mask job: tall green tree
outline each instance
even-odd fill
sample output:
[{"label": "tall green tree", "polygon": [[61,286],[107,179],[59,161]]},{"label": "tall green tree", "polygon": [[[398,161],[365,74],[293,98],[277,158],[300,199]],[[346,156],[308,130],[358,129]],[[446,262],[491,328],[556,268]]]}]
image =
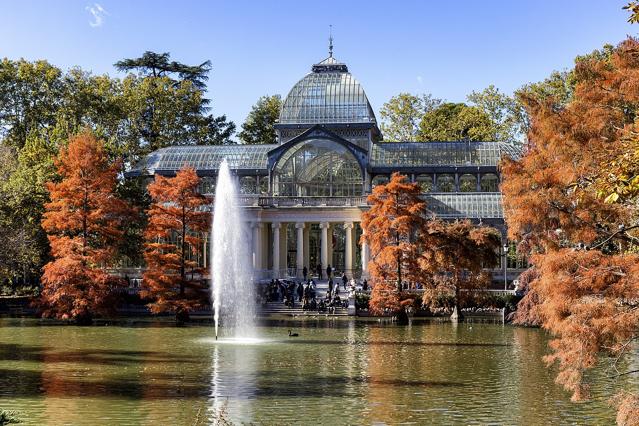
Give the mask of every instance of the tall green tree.
[{"label": "tall green tree", "polygon": [[37,282],[41,268],[48,258],[49,245],[45,234],[40,224],[45,203],[50,199],[44,183],[55,178],[53,159],[56,151],[43,135],[32,132],[27,139],[24,146],[17,154],[12,165],[4,170],[1,186],[0,221],[5,232],[2,238],[5,248],[11,255],[0,261],[5,265],[6,278],[15,281],[19,280],[33,285]]},{"label": "tall green tree", "polygon": [[528,116],[522,103],[517,100],[517,98],[506,95],[493,85],[491,85],[479,92],[473,91],[466,99],[475,106],[479,108],[488,115],[494,124],[496,132],[496,140],[506,142],[523,142],[529,126],[528,120]]},{"label": "tall green tree", "polygon": [[170,53],[157,53],[146,51],[141,58],[124,59],[114,64],[117,70],[127,72],[136,72],[124,80],[124,95],[133,120],[132,125],[143,139],[145,146],[152,150],[168,145],[181,144],[214,144],[231,143],[230,138],[235,131],[235,124],[224,116],[215,117],[209,114],[210,100],[204,97],[205,86],[211,67],[210,61],[192,66],[170,60]]},{"label": "tall green tree", "polygon": [[0,63],[0,135],[6,144],[14,146],[19,149],[23,147],[28,135],[32,132],[38,132],[55,124],[57,111],[63,99],[64,87],[61,70],[45,61],[30,62],[23,59],[13,61],[5,58]]},{"label": "tall green tree", "polygon": [[270,96],[266,95],[261,97],[253,107],[242,126],[242,130],[238,135],[242,142],[248,144],[271,144],[275,142],[276,134],[274,125],[279,118],[282,103],[280,95],[274,95]]},{"label": "tall green tree", "polygon": [[211,61],[208,60],[198,65],[188,65],[175,61],[170,61],[170,55],[168,52],[158,53],[150,51],[146,51],[141,57],[137,58],[124,59],[115,63],[116,70],[127,72],[134,71],[144,77],[162,77],[164,76],[172,78],[176,83],[183,80],[190,80],[199,90],[204,90],[208,78],[208,74],[211,70]]},{"label": "tall green tree", "polygon": [[420,123],[420,131],[419,138],[423,141],[458,141],[462,140],[473,141],[494,141],[497,137],[497,129],[495,124],[487,113],[477,107],[468,105],[461,103],[445,103],[430,111],[424,114]]},{"label": "tall green tree", "polygon": [[380,115],[382,119],[381,128],[385,141],[417,141],[419,138],[419,125],[421,120],[425,113],[429,112],[438,107],[442,103],[441,99],[433,98],[431,94],[416,95],[403,92],[393,97],[385,103],[380,111]]}]

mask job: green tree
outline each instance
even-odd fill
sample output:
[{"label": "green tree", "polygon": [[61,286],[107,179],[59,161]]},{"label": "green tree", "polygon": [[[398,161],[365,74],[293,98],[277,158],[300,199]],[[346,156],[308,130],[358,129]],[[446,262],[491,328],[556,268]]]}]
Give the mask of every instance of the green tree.
[{"label": "green tree", "polygon": [[230,138],[235,131],[235,124],[224,116],[215,117],[208,114],[211,100],[204,97],[205,84],[211,69],[211,62],[207,61],[199,65],[191,66],[170,60],[169,53],[157,53],[146,51],[141,58],[125,59],[114,64],[119,71],[130,72],[136,71],[138,76],[130,75],[124,80],[124,96],[132,114],[133,126],[145,142],[145,146],[152,150],[172,144],[214,144],[231,143]]},{"label": "green tree", "polygon": [[23,59],[13,61],[5,58],[0,63],[0,135],[6,143],[21,149],[31,132],[38,132],[55,124],[57,111],[62,100],[64,87],[61,70],[45,61],[30,62]]},{"label": "green tree", "polygon": [[431,111],[439,106],[443,102],[439,99],[433,98],[431,94],[424,94],[420,96],[404,92],[392,97],[389,101],[385,103],[380,111],[380,115],[382,119],[381,129],[386,141],[416,141],[419,137],[419,124],[424,114]]},{"label": "green tree", "polygon": [[190,66],[176,61],[170,61],[170,56],[169,52],[159,53],[147,51],[139,58],[124,59],[115,63],[116,69],[123,72],[136,71],[142,76],[147,77],[172,77],[176,83],[182,80],[190,80],[198,89],[203,90],[208,79],[208,74],[211,70],[211,61],[208,60],[199,65]]},{"label": "green tree", "polygon": [[242,130],[238,135],[242,142],[248,144],[271,144],[275,142],[276,134],[274,125],[278,120],[282,104],[280,95],[269,96],[261,96],[253,107],[242,126]]},{"label": "green tree", "polygon": [[420,123],[420,139],[424,141],[457,141],[461,140],[478,141],[492,141],[496,140],[497,134],[496,124],[491,120],[490,116],[479,108],[461,103],[445,103],[430,111],[424,114]]},{"label": "green tree", "polygon": [[480,92],[473,91],[467,96],[467,100],[486,113],[495,125],[496,135],[496,140],[507,142],[523,142],[529,126],[527,114],[522,104],[514,97],[509,96],[500,91],[497,87],[491,85]]},{"label": "green tree", "polygon": [[2,181],[2,198],[0,210],[0,221],[5,232],[2,237],[3,244],[11,256],[6,257],[9,263],[0,262],[7,265],[5,278],[15,281],[19,278],[25,283],[35,284],[41,268],[48,258],[49,246],[46,236],[40,224],[45,205],[49,197],[44,183],[55,178],[53,159],[56,151],[43,136],[33,132],[27,139],[24,146],[17,155],[11,167],[6,167]]}]

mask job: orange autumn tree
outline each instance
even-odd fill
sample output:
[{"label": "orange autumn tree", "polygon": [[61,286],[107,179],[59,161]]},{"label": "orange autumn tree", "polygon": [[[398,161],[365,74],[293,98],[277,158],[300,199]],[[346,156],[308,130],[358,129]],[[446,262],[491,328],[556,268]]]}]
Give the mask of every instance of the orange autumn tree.
[{"label": "orange autumn tree", "polygon": [[204,207],[209,204],[208,200],[197,191],[200,180],[193,168],[183,167],[173,178],[167,178],[156,174],[155,181],[148,185],[148,190],[153,202],[148,212],[148,224],[145,234],[146,243],[144,257],[148,268],[143,276],[143,286],[142,297],[153,299],[149,306],[154,313],[175,312],[177,322],[188,320],[190,311],[205,306],[207,299],[207,287],[202,278],[204,271],[192,257],[196,258],[202,254],[205,234],[209,230],[210,214]]},{"label": "orange autumn tree", "polygon": [[422,252],[419,258],[419,265],[422,271],[422,282],[430,287],[430,291],[424,293],[423,303],[428,304],[434,294],[452,294],[454,298],[454,306],[453,317],[461,319],[460,303],[462,290],[468,291],[484,289],[491,283],[492,273],[486,268],[491,268],[497,265],[497,252],[500,246],[501,236],[499,232],[493,228],[473,225],[469,220],[448,222],[437,219],[432,219],[427,222],[422,233]]},{"label": "orange autumn tree", "polygon": [[[575,400],[588,397],[591,380],[588,370],[604,362],[610,362],[614,376],[637,373],[622,367],[639,336],[639,257],[636,253],[639,242],[636,192],[632,188],[638,167],[628,157],[636,154],[638,145],[637,110],[639,106],[639,41],[630,38],[620,44],[607,55],[593,55],[577,62],[574,72],[576,83],[572,99],[560,108],[552,99],[540,100],[533,97],[523,97],[531,118],[530,142],[524,156],[519,161],[505,160],[503,167],[504,181],[503,185],[505,213],[511,239],[521,241],[520,250],[528,253],[535,269],[527,298],[536,297],[537,304],[526,310],[556,337],[551,344],[553,351],[546,361],[557,362],[560,372],[556,380],[572,393]],[[639,419],[639,396],[624,393],[619,399],[618,423],[626,424],[629,419]]]},{"label": "orange autumn tree", "polygon": [[418,184],[409,182],[406,176],[394,172],[389,182],[375,187],[367,199],[370,209],[362,215],[362,227],[364,231],[361,239],[370,245],[371,260],[368,266],[374,286],[370,303],[371,310],[378,314],[389,311],[395,314],[403,313],[402,305],[409,302],[403,302],[402,285],[403,281],[414,282],[419,279],[420,274],[418,262],[419,244],[419,232],[423,225],[426,205],[419,197],[421,191]]},{"label": "orange autumn tree", "polygon": [[103,267],[114,257],[117,240],[122,236],[121,223],[127,210],[125,204],[114,193],[119,165],[110,163],[101,142],[89,133],[83,133],[71,139],[67,147],[62,148],[55,162],[61,180],[56,183],[50,181],[47,185],[51,201],[45,204],[42,226],[48,235],[53,260],[43,268],[41,301],[44,315],[66,319],[73,318],[79,323],[90,323],[95,314],[108,314],[114,311],[114,291],[120,282],[108,274]]}]

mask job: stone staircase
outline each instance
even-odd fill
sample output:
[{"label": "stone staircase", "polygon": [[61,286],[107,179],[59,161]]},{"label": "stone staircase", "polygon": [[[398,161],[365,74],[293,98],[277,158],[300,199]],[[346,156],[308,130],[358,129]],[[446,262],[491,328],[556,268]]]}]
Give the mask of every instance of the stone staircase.
[{"label": "stone staircase", "polygon": [[[296,299],[295,304],[293,308],[287,306],[282,302],[269,302],[265,304],[258,305],[257,310],[258,316],[266,317],[269,316],[289,316],[312,317],[324,316],[325,317],[344,317],[348,316],[348,309],[343,307],[335,308],[334,312],[329,313],[328,308],[325,312],[320,312],[316,310],[303,310],[301,302]],[[325,298],[328,288],[328,280],[314,280],[316,287],[315,291],[317,300]],[[341,278],[334,281],[340,283],[340,296],[342,299],[347,296],[347,292],[343,290],[343,286],[341,286]]]}]

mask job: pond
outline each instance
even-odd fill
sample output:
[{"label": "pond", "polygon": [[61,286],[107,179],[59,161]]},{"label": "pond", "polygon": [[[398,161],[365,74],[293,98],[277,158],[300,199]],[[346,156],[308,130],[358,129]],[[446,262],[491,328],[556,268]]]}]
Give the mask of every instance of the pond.
[{"label": "pond", "polygon": [[[569,395],[554,383],[554,371],[546,368],[540,358],[547,352],[547,337],[543,331],[498,324],[419,322],[407,327],[349,320],[271,321],[258,328],[265,341],[259,344],[215,343],[211,326],[174,327],[160,323],[141,326],[103,326],[85,327],[44,325],[34,320],[0,320],[0,408],[16,411],[25,425],[60,424],[86,425],[109,424],[155,425],[160,424],[209,424],[219,417],[238,423],[277,424],[613,424],[614,410],[607,401],[609,389],[595,388],[593,401],[577,404],[570,402]],[[300,337],[287,337],[289,327]]]}]

